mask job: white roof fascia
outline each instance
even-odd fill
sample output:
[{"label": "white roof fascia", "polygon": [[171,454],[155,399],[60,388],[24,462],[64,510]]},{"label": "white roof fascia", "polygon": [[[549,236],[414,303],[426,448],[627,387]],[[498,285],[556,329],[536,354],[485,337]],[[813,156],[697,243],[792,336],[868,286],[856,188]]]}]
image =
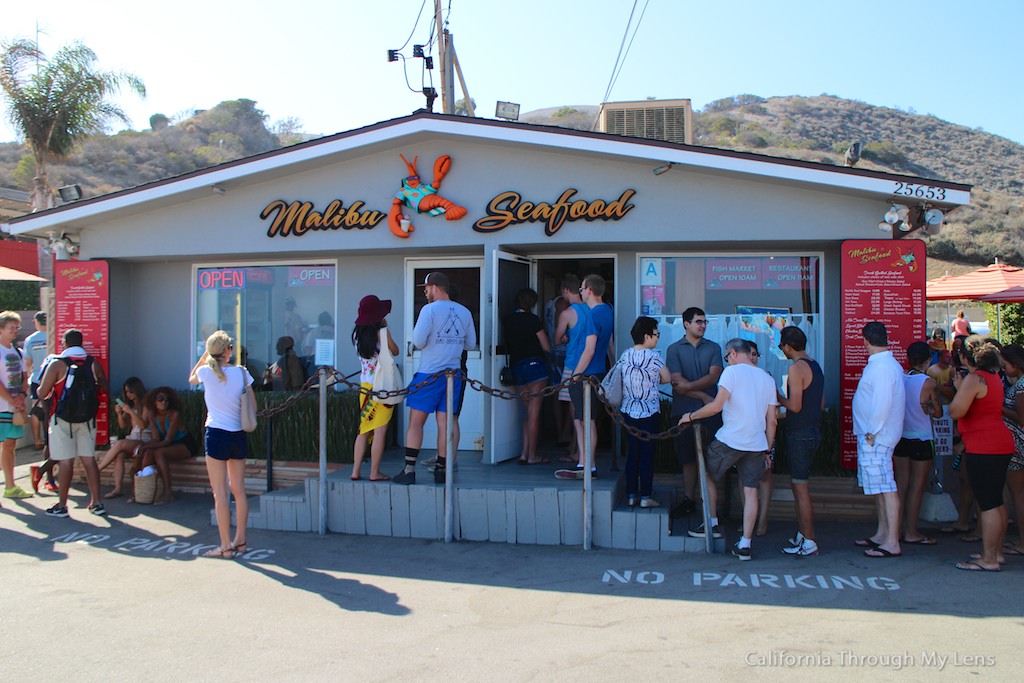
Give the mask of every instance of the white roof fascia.
[{"label": "white roof fascia", "polygon": [[[557,128],[547,131],[432,118],[416,118],[344,136],[324,143],[305,146],[246,162],[240,161],[220,170],[200,171],[193,177],[159,183],[155,187],[132,191],[103,200],[24,220],[10,227],[13,234],[45,230],[146,202],[241,179],[267,171],[320,158],[413,134],[432,133],[494,141],[543,146],[574,152],[588,152],[723,172],[756,176],[766,179],[805,183],[822,187],[867,192],[890,198],[894,196],[898,185],[906,185],[907,181],[866,176],[775,162],[770,158],[752,159],[657,146],[620,138],[610,139],[579,135],[567,135]],[[940,203],[946,205],[968,205],[970,200],[970,191],[946,188],[944,199]],[[929,187],[923,179],[917,186]]]}]

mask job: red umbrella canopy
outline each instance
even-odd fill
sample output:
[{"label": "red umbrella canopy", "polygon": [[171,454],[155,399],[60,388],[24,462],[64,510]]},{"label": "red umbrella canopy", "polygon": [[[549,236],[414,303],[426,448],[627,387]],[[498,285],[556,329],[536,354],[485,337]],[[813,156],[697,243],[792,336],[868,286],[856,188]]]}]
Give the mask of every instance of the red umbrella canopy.
[{"label": "red umbrella canopy", "polygon": [[966,299],[964,300],[978,300],[987,295],[1006,290],[1013,287],[1024,286],[1024,268],[1008,266],[999,262],[959,276],[944,276],[927,282],[927,300]]},{"label": "red umbrella canopy", "polygon": [[981,297],[978,300],[990,303],[1024,303],[1024,286],[1017,286]]}]

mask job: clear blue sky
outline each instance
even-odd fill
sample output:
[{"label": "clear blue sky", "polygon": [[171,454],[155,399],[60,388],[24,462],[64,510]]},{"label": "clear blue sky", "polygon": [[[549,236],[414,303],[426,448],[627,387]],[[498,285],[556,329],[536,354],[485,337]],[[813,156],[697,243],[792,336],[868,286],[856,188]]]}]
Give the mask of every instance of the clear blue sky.
[{"label": "clear blue sky", "polygon": [[[690,98],[697,109],[716,99],[743,93],[765,96],[832,94],[877,105],[913,110],[1024,142],[1024,91],[1022,75],[1024,4],[1021,0],[886,0],[734,2],[651,0],[610,99]],[[120,97],[135,129],[147,129],[149,116],[209,108],[226,99],[249,98],[268,115],[268,122],[296,116],[308,133],[329,134],[408,114],[424,104],[422,96],[408,90],[401,63],[386,63],[386,49],[400,47],[412,30],[422,0],[291,0],[216,0],[157,3],[110,0],[91,4],[61,0],[34,3],[5,1],[0,38],[34,37],[38,20],[41,46],[48,55],[67,42],[79,39],[98,53],[101,68],[130,71],[144,79],[149,98]],[[444,0],[469,89],[482,116],[493,116],[497,99],[521,103],[523,112],[546,107],[601,103],[633,4],[632,0]],[[427,42],[431,0],[405,53],[411,59],[412,42]],[[408,77],[414,88],[420,88],[420,60],[409,60]],[[15,140],[16,134],[4,123],[0,141]]]}]

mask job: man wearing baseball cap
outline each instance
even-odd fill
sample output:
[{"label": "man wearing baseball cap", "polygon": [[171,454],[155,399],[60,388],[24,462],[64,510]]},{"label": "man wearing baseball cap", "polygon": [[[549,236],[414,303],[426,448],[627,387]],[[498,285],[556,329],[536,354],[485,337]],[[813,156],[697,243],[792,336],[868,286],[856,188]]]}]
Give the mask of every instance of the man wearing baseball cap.
[{"label": "man wearing baseball cap", "polygon": [[[463,350],[473,350],[478,343],[471,313],[466,307],[450,300],[450,280],[442,272],[433,272],[427,275],[423,285],[428,304],[424,306],[414,327],[412,337],[413,347],[421,350],[419,368],[408,386],[412,389],[435,373],[449,369],[459,369]],[[447,426],[446,376],[440,375],[427,384],[412,391],[405,401],[410,410],[410,418],[406,436],[405,469],[393,478],[393,482],[407,485],[415,483],[415,468],[422,444],[424,424],[430,413],[434,413],[439,434],[444,434]],[[435,483],[444,483],[447,453],[439,452],[434,473]],[[456,376],[454,380],[454,398],[457,403],[463,389],[463,381]]]}]

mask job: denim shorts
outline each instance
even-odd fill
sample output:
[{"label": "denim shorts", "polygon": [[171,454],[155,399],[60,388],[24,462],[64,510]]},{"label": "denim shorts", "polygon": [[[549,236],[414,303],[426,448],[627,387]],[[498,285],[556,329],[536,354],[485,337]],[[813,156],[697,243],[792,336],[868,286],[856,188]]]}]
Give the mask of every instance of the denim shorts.
[{"label": "denim shorts", "polygon": [[515,381],[517,386],[524,386],[537,381],[548,378],[549,372],[548,368],[543,359],[535,357],[522,360],[518,362],[513,366],[513,370]]},{"label": "denim shorts", "polygon": [[807,482],[812,460],[821,441],[820,430],[815,427],[802,429],[786,430],[785,439],[786,454],[792,483],[802,484]]},{"label": "denim shorts", "polygon": [[205,451],[207,456],[219,460],[244,459],[248,457],[248,435],[243,431],[233,432],[207,426],[205,433]]}]

